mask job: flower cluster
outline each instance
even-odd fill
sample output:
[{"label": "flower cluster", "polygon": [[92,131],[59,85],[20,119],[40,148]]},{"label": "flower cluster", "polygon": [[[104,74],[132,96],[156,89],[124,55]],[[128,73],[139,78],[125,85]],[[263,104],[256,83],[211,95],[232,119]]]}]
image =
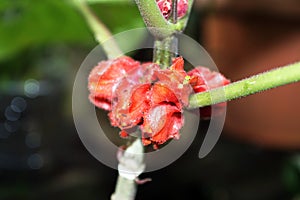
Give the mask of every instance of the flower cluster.
[{"label": "flower cluster", "polygon": [[116,59],[100,62],[90,73],[88,86],[90,93],[89,98],[92,103],[98,107],[109,111],[109,117],[112,125],[121,129],[120,135],[124,137],[139,128],[142,134],[142,140],[144,145],[154,144],[154,148],[172,138],[179,139],[179,131],[184,124],[183,109],[189,105],[189,96],[193,91],[200,92],[230,83],[229,81],[220,74],[209,70],[203,67],[198,67],[187,73],[183,70],[184,62],[182,57],[174,59],[173,63],[169,68],[164,70],[160,69],[158,65],[150,62],[142,64],[128,57],[124,56]]},{"label": "flower cluster", "polygon": [[[163,16],[167,19],[169,18],[172,10],[172,0],[156,0],[156,2]],[[188,0],[178,0],[177,5],[177,14],[178,18],[182,18],[186,13],[188,9]]]}]

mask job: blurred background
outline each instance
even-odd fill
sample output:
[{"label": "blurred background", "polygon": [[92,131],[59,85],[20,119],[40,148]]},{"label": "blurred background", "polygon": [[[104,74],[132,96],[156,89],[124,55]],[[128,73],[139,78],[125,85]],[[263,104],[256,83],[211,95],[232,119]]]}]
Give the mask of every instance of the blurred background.
[{"label": "blurred background", "polygon": [[[79,66],[89,52],[97,45],[83,18],[68,0],[0,0],[0,200],[67,199],[108,199],[113,191],[118,172],[106,167],[89,154],[79,139],[72,120],[71,99],[73,82]],[[296,83],[228,103],[228,111],[224,130],[219,141],[211,153],[203,159],[198,159],[198,152],[210,121],[201,121],[198,136],[183,156],[171,165],[159,171],[143,174],[142,177],[151,177],[153,181],[139,187],[137,199],[195,199],[219,200],[300,200],[300,194],[300,84]],[[242,1],[228,0],[196,0],[186,33],[205,47],[216,63],[220,71],[233,81],[279,66],[300,60],[300,2],[296,0],[246,0]],[[99,18],[115,33],[138,27],[144,27],[143,22],[134,3],[130,0],[116,1],[111,0],[94,3],[90,5]],[[132,55],[140,59],[142,55]]]}]

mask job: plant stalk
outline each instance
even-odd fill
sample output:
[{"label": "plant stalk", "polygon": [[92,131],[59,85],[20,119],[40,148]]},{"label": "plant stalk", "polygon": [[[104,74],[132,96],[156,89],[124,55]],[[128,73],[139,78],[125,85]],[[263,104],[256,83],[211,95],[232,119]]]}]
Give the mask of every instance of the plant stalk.
[{"label": "plant stalk", "polygon": [[139,175],[145,170],[144,157],[144,148],[142,143],[141,138],[137,138],[125,151],[118,156],[119,161],[118,168],[119,175],[118,178],[115,191],[111,196],[111,200],[134,200],[136,195],[137,187],[136,181]]},{"label": "plant stalk", "polygon": [[195,94],[190,96],[190,108],[202,107],[224,102],[243,97],[259,92],[280,86],[295,82],[300,81],[300,62],[292,64],[265,72],[230,84],[223,87],[216,88],[208,91]]},{"label": "plant stalk", "polygon": [[159,64],[162,69],[167,69],[172,63],[172,58],[176,57],[178,52],[178,40],[175,34],[170,36],[162,40],[155,40],[154,44],[153,57],[153,62]]},{"label": "plant stalk", "polygon": [[93,33],[96,40],[103,48],[105,52],[109,59],[113,59],[123,55],[123,54],[115,40],[113,38],[111,33],[107,28],[94,14],[85,2],[84,0],[72,0],[73,3],[78,9],[84,17]]},{"label": "plant stalk", "polygon": [[134,180],[130,180],[123,177],[119,175],[118,177],[116,186],[114,194],[111,196],[111,200],[134,200],[136,195],[137,189],[137,188],[136,184]]}]

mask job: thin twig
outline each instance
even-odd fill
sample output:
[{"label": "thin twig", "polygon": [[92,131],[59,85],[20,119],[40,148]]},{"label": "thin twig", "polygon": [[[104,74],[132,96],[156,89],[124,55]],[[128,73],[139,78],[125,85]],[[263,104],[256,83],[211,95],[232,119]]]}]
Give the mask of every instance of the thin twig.
[{"label": "thin twig", "polygon": [[262,73],[230,84],[223,87],[216,88],[208,91],[195,94],[190,96],[190,108],[202,107],[228,101],[253,94],[259,92],[280,86],[300,81],[300,62],[292,64]]},{"label": "thin twig", "polygon": [[91,10],[86,4],[83,0],[72,0],[73,3],[78,9],[82,14],[87,22],[94,35],[94,37],[97,41],[103,48],[107,55],[109,59],[112,59],[118,57],[123,54],[115,40],[113,38],[111,33],[107,28],[94,14]]},{"label": "thin twig", "polygon": [[142,142],[140,138],[137,138],[124,152],[119,158],[119,162],[118,169],[119,175],[115,191],[111,196],[111,200],[134,200],[136,194],[137,188],[136,182],[135,181],[140,174],[145,170],[144,157],[144,148]]}]

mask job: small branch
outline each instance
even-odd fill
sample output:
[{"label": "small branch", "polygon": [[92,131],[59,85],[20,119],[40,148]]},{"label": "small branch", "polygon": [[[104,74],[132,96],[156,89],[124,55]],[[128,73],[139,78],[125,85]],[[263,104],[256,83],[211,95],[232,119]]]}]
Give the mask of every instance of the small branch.
[{"label": "small branch", "polygon": [[135,180],[130,180],[123,177],[119,175],[118,178],[116,186],[115,193],[111,196],[111,200],[134,200],[136,195],[137,187]]},{"label": "small branch", "polygon": [[111,197],[111,200],[134,200],[136,194],[137,188],[136,181],[135,181],[139,175],[143,172],[145,168],[144,159],[144,148],[143,146],[140,138],[138,138],[126,149],[119,159],[119,163],[118,167],[119,175],[117,182],[116,188],[114,193]]},{"label": "small branch", "polygon": [[[155,37],[159,38],[163,38],[167,37],[175,32],[175,29],[174,24],[168,22],[163,16],[155,0],[135,0],[136,3],[142,16],[147,27],[154,28],[158,28],[156,29],[150,30]],[[161,30],[156,30],[159,29]]]},{"label": "small branch", "polygon": [[228,101],[242,97],[244,97],[255,93],[273,88],[295,82],[300,81],[300,62],[292,64],[259,74],[243,80],[232,83],[223,87],[216,88],[209,91],[205,92],[198,93],[190,96],[190,108],[202,107],[223,102]]},{"label": "small branch", "polygon": [[155,40],[154,46],[153,57],[153,62],[159,64],[162,69],[165,69],[171,66],[172,60],[172,58],[176,57],[176,55],[178,51],[178,39],[175,34],[162,40]]},{"label": "small branch", "polygon": [[94,37],[98,43],[102,46],[107,55],[109,59],[112,59],[118,57],[123,54],[115,40],[113,38],[111,33],[106,27],[94,14],[86,4],[83,0],[72,0],[73,3],[78,9],[82,14],[87,22],[94,35]]},{"label": "small branch", "polygon": [[182,24],[180,23],[174,24],[169,22],[164,18],[159,9],[155,0],[135,0],[136,3],[142,16],[147,27],[151,28],[155,28],[150,30],[155,37],[161,39],[165,38],[179,31],[183,30]]}]

